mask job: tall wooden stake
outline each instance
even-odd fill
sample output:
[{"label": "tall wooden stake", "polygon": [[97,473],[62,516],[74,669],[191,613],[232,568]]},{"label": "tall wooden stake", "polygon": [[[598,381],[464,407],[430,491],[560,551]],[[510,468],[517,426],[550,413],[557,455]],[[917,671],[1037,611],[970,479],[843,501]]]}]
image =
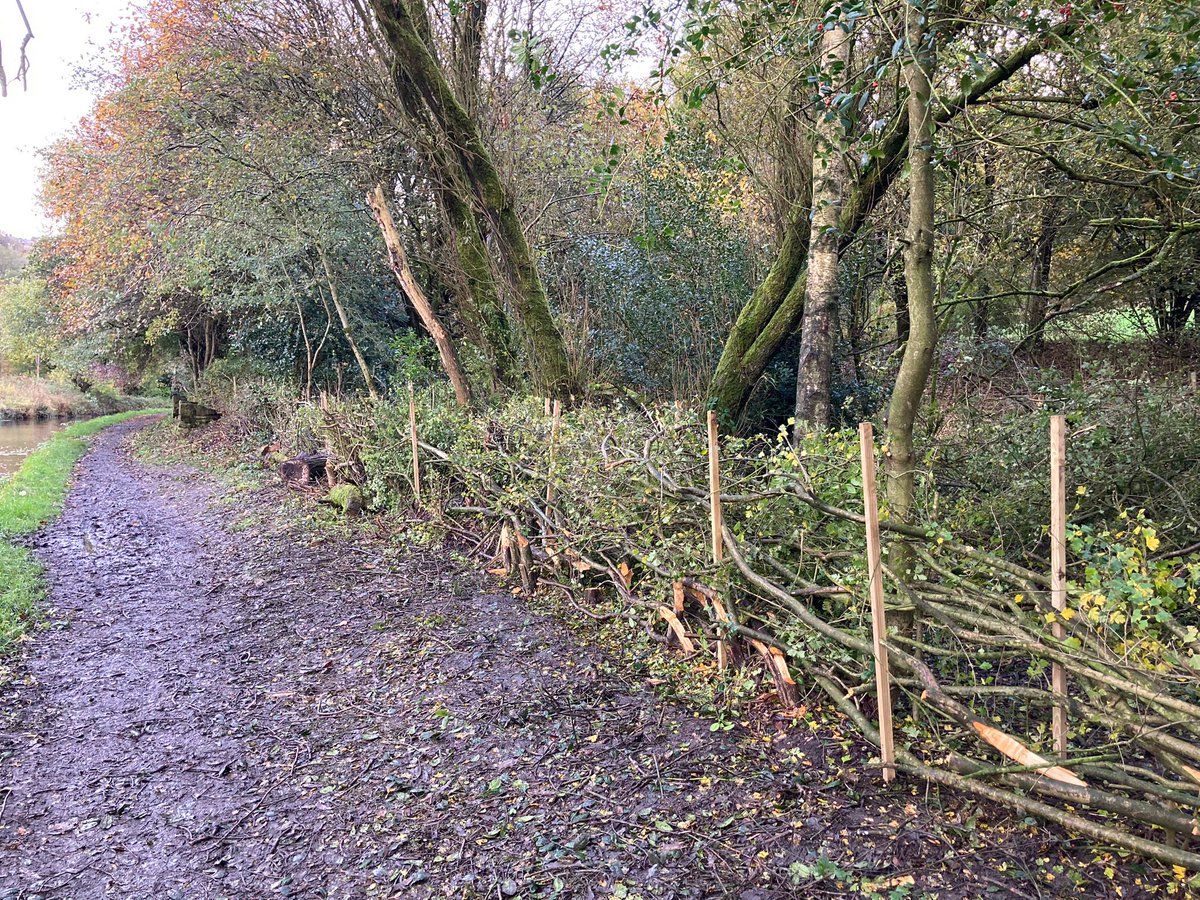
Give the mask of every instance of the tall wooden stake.
[{"label": "tall wooden stake", "polygon": [[719,566],[723,561],[722,514],[720,492],[720,471],[717,416],[715,411],[710,410],[707,415],[711,527],[712,531],[712,551],[714,560]]},{"label": "tall wooden stake", "polygon": [[[558,439],[561,423],[561,402],[555,398],[552,405],[553,415],[549,440],[548,457],[548,472],[545,497],[546,516],[549,521],[556,522],[552,506],[555,496],[555,471]],[[552,527],[547,523],[544,527],[545,538],[549,539],[552,534]]]},{"label": "tall wooden stake", "polygon": [[[1051,418],[1050,439],[1051,521],[1051,600],[1054,610],[1060,614],[1066,607],[1066,425],[1064,416],[1056,415]],[[1060,702],[1052,708],[1052,731],[1055,749],[1061,757],[1067,753],[1067,711],[1066,704],[1067,688],[1066,673],[1061,664],[1055,662],[1052,666],[1052,690]],[[1057,616],[1053,625],[1054,638],[1061,640],[1066,636],[1061,616]]]},{"label": "tall wooden stake", "polygon": [[549,508],[555,496],[554,483],[555,466],[557,454],[557,446],[559,433],[561,425],[561,403],[557,399],[553,401],[553,415],[549,440],[548,457],[548,476],[546,488],[546,497],[547,513],[549,516]]},{"label": "tall wooden stake", "polygon": [[885,643],[887,634],[876,482],[876,471],[873,426],[869,421],[859,425],[860,448],[866,529],[869,585],[879,725],[881,758],[884,782],[889,782],[895,779],[895,760],[889,663]]},{"label": "tall wooden stake", "polygon": [[417,504],[421,504],[421,483],[416,418],[415,396],[413,384],[409,382],[409,411],[410,439],[412,456],[414,493]]}]

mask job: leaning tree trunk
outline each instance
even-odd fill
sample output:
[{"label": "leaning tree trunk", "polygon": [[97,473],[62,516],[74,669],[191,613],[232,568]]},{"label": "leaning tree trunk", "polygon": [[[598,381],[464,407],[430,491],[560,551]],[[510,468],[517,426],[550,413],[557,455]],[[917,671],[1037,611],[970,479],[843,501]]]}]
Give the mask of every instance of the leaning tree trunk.
[{"label": "leaning tree trunk", "polygon": [[412,271],[400,234],[388,205],[384,185],[379,183],[367,195],[366,199],[374,214],[387,248],[390,266],[427,332],[437,346],[442,365],[454,389],[457,401],[462,408],[470,406],[470,393],[467,381],[459,363],[452,341]]},{"label": "leaning tree trunk", "polygon": [[[736,422],[741,418],[753,389],[783,342],[794,333],[802,312],[806,288],[810,229],[807,208],[795,210],[768,274],[739,313],[724,347],[709,387],[709,404],[725,421]],[[902,168],[908,132],[907,115],[900,114],[880,140],[881,155],[872,160],[853,182],[846,185],[837,226],[839,252],[849,244]]]},{"label": "leaning tree trunk", "polygon": [[[475,336],[486,357],[495,389],[516,387],[521,373],[510,319],[502,303],[500,287],[487,250],[486,227],[472,207],[470,188],[462,182],[462,175],[450,151],[429,127],[428,115],[419,95],[406,77],[398,73],[395,77],[397,94],[407,116],[431,132],[424,154],[430,180],[436,187],[436,198],[451,236],[450,246],[458,266],[455,279],[455,303],[468,333]],[[474,96],[466,87],[460,86],[465,96]],[[471,110],[471,105],[463,98],[463,106]]]},{"label": "leaning tree trunk", "polygon": [[470,187],[473,201],[488,220],[496,241],[501,267],[512,288],[513,301],[525,335],[536,386],[549,393],[565,395],[576,391],[563,338],[553,320],[549,301],[517,210],[483,141],[477,124],[458,100],[420,29],[425,10],[414,7],[420,0],[373,0],[372,4],[386,41],[393,52],[393,75],[398,92],[416,91],[428,112],[428,123],[438,130],[433,140],[447,146],[465,185]]},{"label": "leaning tree trunk", "polygon": [[[916,457],[913,435],[917,412],[930,375],[936,338],[933,273],[935,177],[932,153],[935,127],[931,106],[931,73],[935,59],[930,36],[926,30],[928,11],[922,6],[907,6],[905,80],[908,91],[907,109],[912,128],[908,154],[909,172],[909,218],[904,255],[910,326],[888,412],[887,429],[888,450],[884,459],[887,475],[886,494],[890,520],[901,523],[911,522],[914,501]],[[907,581],[912,573],[914,554],[910,545],[898,540],[889,546],[889,564],[897,576]],[[898,628],[911,627],[911,615],[897,617]]]},{"label": "leaning tree trunk", "polygon": [[729,425],[737,425],[753,389],[780,345],[794,332],[803,306],[806,262],[808,249],[807,207],[796,211],[786,229],[783,240],[770,271],[742,309],[730,331],[710,383],[708,405]]},{"label": "leaning tree trunk", "polygon": [[369,395],[374,401],[379,399],[378,391],[368,363],[354,335],[354,330],[346,310],[341,301],[337,280],[332,270],[326,252],[319,242],[316,247],[325,275],[331,298],[341,326],[344,337],[359,367]]},{"label": "leaning tree trunk", "polygon": [[510,321],[501,302],[499,288],[488,256],[485,239],[479,221],[469,203],[463,201],[456,191],[443,187],[439,191],[439,200],[454,239],[454,248],[465,285],[461,290],[472,309],[496,387],[512,387],[518,382],[519,362]]},{"label": "leaning tree trunk", "polygon": [[831,424],[831,372],[835,335],[833,324],[837,310],[840,243],[838,232],[842,195],[847,177],[847,168],[844,156],[845,132],[841,111],[832,103],[849,69],[851,42],[849,30],[826,22],[821,43],[822,91],[825,109],[819,108],[812,153],[812,207],[806,284],[797,375],[795,411],[797,442],[806,425],[824,429]]}]

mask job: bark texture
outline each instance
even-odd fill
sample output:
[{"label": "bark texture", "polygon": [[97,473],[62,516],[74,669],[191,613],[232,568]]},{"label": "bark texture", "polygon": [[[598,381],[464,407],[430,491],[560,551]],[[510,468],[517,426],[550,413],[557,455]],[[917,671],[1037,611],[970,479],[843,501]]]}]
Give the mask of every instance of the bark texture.
[{"label": "bark texture", "polygon": [[[908,57],[903,70],[908,93],[907,108],[912,130],[909,146],[909,216],[904,257],[905,279],[908,291],[909,330],[889,407],[887,426],[888,451],[885,457],[887,503],[890,520],[906,524],[911,520],[914,497],[916,457],[913,434],[918,411],[931,371],[937,328],[934,307],[935,287],[933,273],[935,178],[932,149],[936,126],[932,113],[930,73],[933,67],[934,51],[926,26],[929,11],[923,6],[907,6],[906,11],[906,41]],[[910,545],[898,540],[889,546],[889,564],[901,579],[908,580],[914,556]],[[911,623],[911,615],[895,617],[897,626],[903,628]]]},{"label": "bark texture", "polygon": [[849,65],[851,42],[850,31],[827,23],[821,41],[824,108],[818,110],[812,161],[813,183],[808,263],[797,374],[795,412],[797,441],[806,426],[825,428],[831,424],[831,369],[836,332],[834,325],[837,310],[840,249],[838,227],[847,172],[844,154],[845,132],[842,115],[833,103]]},{"label": "bark texture", "polygon": [[459,293],[469,304],[475,327],[481,338],[496,387],[511,387],[517,383],[520,373],[520,364],[510,320],[501,300],[500,292],[487,251],[485,235],[480,223],[469,203],[463,200],[459,192],[443,187],[439,192],[439,200],[454,238],[454,248],[464,284]]},{"label": "bark texture", "polygon": [[[738,315],[714,373],[709,392],[709,405],[718,411],[725,422],[738,421],[759,378],[783,341],[793,333],[803,305],[807,268],[808,223],[793,216],[768,275]],[[838,228],[840,245],[844,251],[902,169],[907,152],[909,128],[908,109],[899,109],[878,140],[878,152],[846,188]],[[943,98],[932,115],[935,123],[945,124],[1024,68],[1030,61],[1072,34],[1079,26],[1079,17],[1072,18],[1034,37],[999,60],[987,74],[965,85],[959,94]]]}]

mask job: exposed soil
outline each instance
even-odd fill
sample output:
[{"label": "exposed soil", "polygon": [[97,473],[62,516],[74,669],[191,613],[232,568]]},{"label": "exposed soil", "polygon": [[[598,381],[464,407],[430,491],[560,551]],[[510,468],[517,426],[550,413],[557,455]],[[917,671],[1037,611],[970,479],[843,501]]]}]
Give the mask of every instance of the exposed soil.
[{"label": "exposed soil", "polygon": [[[997,815],[991,822],[971,805],[910,783],[884,787],[848,737],[787,718],[717,732],[682,705],[665,701],[560,623],[454,563],[447,550],[403,547],[363,532],[349,538],[307,527],[280,487],[262,487],[229,503],[217,481],[185,467],[144,466],[123,448],[136,422],[104,432],[81,465],[64,516],[34,541],[48,568],[54,613],[0,701],[0,898],[192,898],[454,896],[741,897],[843,896],[873,890],[884,896],[1101,896],[1113,888],[1108,878],[1076,865],[1096,852]],[[1138,896],[1137,868],[1124,864],[1125,896]]]}]

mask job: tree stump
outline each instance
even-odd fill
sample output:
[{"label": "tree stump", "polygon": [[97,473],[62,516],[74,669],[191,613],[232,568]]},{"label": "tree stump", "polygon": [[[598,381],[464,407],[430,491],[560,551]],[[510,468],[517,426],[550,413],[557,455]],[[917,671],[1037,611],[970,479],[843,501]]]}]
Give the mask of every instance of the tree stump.
[{"label": "tree stump", "polygon": [[290,485],[307,487],[324,477],[328,461],[328,455],[321,453],[298,455],[279,464],[278,471],[283,481]]}]

